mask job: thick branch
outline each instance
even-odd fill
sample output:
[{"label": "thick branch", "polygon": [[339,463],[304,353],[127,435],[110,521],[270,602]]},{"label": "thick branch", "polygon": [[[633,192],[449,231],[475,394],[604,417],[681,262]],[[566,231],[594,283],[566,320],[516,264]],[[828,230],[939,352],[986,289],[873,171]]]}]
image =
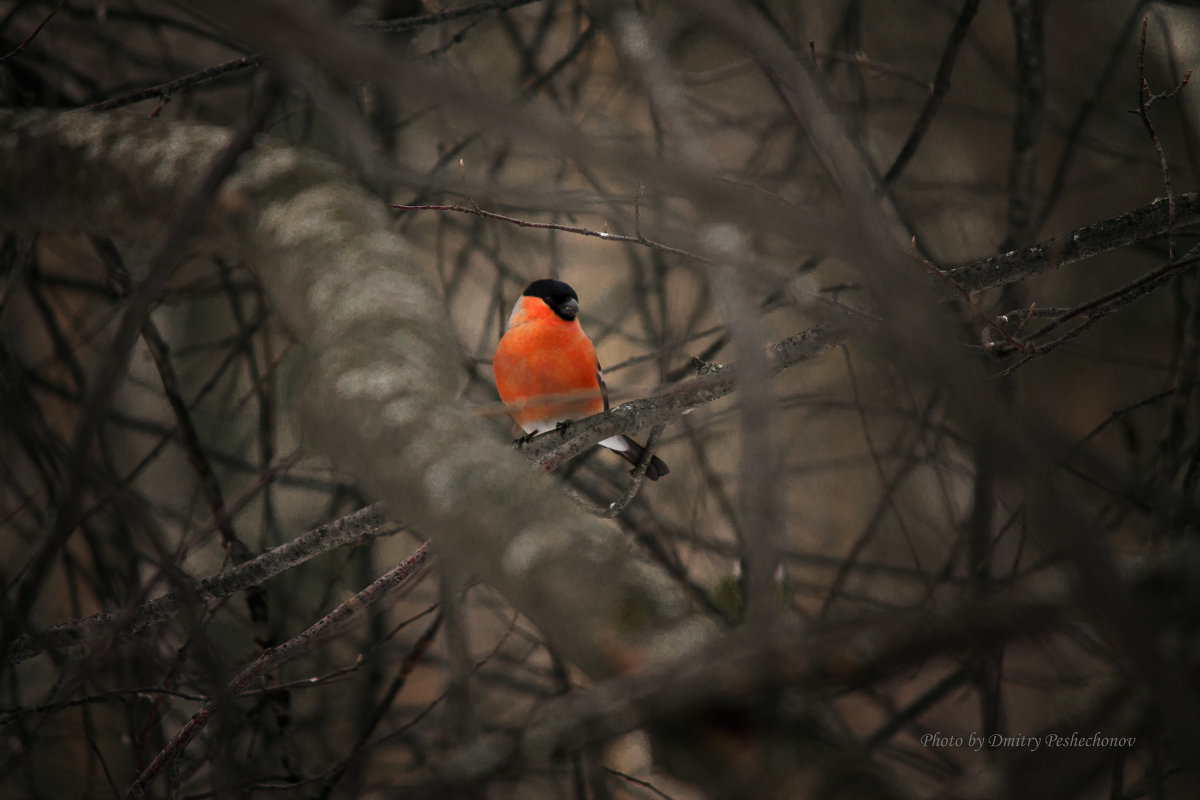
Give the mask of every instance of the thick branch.
[{"label": "thick branch", "polygon": [[[337,165],[300,151],[260,143],[240,164],[224,186],[198,246],[254,266],[281,317],[306,347],[309,363],[301,401],[305,442],[359,478],[363,488],[433,541],[444,560],[491,583],[547,634],[564,655],[596,675],[630,663],[630,653],[612,653],[614,643],[627,640],[629,620],[639,620],[653,647],[670,647],[670,629],[690,638],[709,626],[688,623],[689,602],[664,574],[633,558],[604,524],[566,506],[556,483],[528,470],[456,399],[458,348],[434,277],[391,230],[385,206],[346,179]],[[0,116],[0,183],[22,190],[0,195],[0,227],[67,232],[80,229],[133,238],[150,237],[194,186],[196,165],[227,144],[229,133],[215,128],[76,113]]]},{"label": "thick branch", "polygon": [[[978,291],[1018,282],[1048,271],[1165,234],[1170,226],[1169,204],[1165,198],[1159,198],[1140,208],[1028,247],[980,260],[948,271],[947,276],[966,291]],[[1175,228],[1179,229],[1200,224],[1200,192],[1175,197]]]},{"label": "thick branch", "polygon": [[[713,371],[660,392],[649,398],[631,401],[573,424],[568,438],[563,439],[557,431],[550,431],[535,438],[522,448],[545,469],[553,469],[614,433],[637,431],[654,425],[673,421],[686,412],[724,397],[738,388],[738,371],[735,365],[723,365]],[[800,362],[815,359],[852,338],[872,324],[869,317],[847,315],[800,332],[771,346],[769,368],[773,376]]]}]

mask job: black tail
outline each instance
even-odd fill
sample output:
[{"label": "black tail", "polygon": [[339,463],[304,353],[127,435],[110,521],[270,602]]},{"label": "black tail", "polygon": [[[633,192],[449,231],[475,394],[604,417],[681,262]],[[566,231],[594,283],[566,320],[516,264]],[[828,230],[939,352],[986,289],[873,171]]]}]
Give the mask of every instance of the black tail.
[{"label": "black tail", "polygon": [[[622,438],[627,445],[629,449],[615,451],[636,467],[640,462],[645,451],[644,447],[629,437],[622,434]],[[657,480],[661,477],[667,475],[670,471],[666,463],[656,456],[651,456],[651,460],[646,470],[645,477],[651,480]]]}]

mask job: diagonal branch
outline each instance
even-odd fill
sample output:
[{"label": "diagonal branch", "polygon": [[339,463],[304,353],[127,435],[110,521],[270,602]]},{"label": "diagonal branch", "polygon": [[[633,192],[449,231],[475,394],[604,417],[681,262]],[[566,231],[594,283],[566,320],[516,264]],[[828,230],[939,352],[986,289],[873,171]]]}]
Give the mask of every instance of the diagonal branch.
[{"label": "diagonal branch", "polygon": [[272,577],[333,549],[396,531],[383,531],[384,519],[380,505],[373,504],[308,532],[253,559],[220,573],[201,580],[190,590],[172,592],[134,609],[99,614],[50,627],[33,635],[23,636],[15,641],[9,655],[9,663],[18,664],[47,650],[76,659],[86,658],[97,642],[119,635],[128,635],[171,620],[190,607],[219,600],[245,589],[263,584]]},{"label": "diagonal branch", "polygon": [[[986,258],[949,270],[946,276],[967,291],[973,292],[1015,283],[1046,272],[1167,233],[1172,224],[1171,204],[1164,198],[1159,198],[1146,205],[1131,211],[1021,249]],[[1173,221],[1176,229],[1200,225],[1200,192],[1175,196]]]},{"label": "diagonal branch", "polygon": [[945,45],[933,84],[933,90],[927,99],[908,137],[883,178],[883,184],[890,184],[896,180],[915,154],[941,107],[942,101],[950,87],[950,81],[960,47],[978,10],[981,0],[965,0]]}]

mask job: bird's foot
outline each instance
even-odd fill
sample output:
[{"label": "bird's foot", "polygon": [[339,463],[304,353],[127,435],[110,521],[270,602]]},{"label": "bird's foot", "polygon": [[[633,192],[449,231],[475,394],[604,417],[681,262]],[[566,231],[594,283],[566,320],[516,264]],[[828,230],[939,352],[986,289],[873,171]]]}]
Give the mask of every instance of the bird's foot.
[{"label": "bird's foot", "polygon": [[573,422],[572,420],[564,420],[557,423],[555,429],[559,434],[561,439],[566,439],[567,433]]},{"label": "bird's foot", "polygon": [[513,440],[512,446],[516,449],[521,449],[533,439],[537,435],[537,431],[526,434]]}]

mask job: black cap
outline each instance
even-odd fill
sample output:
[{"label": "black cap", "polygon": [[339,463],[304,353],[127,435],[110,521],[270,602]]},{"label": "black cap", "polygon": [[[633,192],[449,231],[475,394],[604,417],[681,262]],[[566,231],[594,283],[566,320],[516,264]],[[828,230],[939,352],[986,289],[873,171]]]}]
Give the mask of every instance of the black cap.
[{"label": "black cap", "polygon": [[523,292],[523,296],[540,298],[561,318],[568,321],[574,320],[578,313],[578,297],[574,289],[564,282],[553,279],[540,279],[531,283]]}]

